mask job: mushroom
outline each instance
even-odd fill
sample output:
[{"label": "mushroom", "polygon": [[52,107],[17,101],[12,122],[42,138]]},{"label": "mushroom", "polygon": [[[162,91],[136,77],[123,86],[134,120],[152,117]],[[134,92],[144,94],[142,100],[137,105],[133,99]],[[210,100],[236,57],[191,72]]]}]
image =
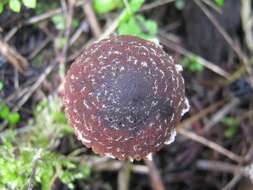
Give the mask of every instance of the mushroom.
[{"label": "mushroom", "polygon": [[67,73],[64,84],[64,101],[65,109],[69,123],[73,127],[78,138],[86,147],[91,147],[94,152],[104,156],[108,156],[122,160],[127,159],[131,160],[135,159],[139,160],[148,157],[152,153],[161,149],[164,145],[169,144],[174,141],[175,135],[175,126],[180,120],[183,114],[190,108],[185,93],[184,81],[181,73],[182,67],[175,64],[173,58],[164,52],[160,46],[152,42],[132,36],[111,36],[110,38],[102,40],[93,44],[85,50],[73,63]]}]

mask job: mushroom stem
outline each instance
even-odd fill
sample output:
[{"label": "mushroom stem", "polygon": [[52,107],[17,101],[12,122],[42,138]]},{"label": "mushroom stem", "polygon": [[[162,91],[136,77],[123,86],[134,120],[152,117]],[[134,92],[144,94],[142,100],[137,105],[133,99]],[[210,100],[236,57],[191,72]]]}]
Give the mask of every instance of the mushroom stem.
[{"label": "mushroom stem", "polygon": [[145,158],[144,160],[149,169],[149,174],[151,182],[151,187],[152,185],[153,190],[165,190],[164,183],[163,185],[162,179],[158,170],[158,169],[155,164],[153,160],[151,159]]}]

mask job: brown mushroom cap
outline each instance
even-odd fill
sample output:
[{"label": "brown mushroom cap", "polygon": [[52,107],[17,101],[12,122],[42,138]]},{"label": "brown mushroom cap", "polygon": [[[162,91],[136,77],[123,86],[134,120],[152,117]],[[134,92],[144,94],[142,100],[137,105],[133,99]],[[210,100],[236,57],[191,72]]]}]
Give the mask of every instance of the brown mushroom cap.
[{"label": "brown mushroom cap", "polygon": [[104,156],[111,156],[120,159],[141,159],[145,157],[150,153],[157,151],[164,146],[172,134],[176,124],[180,121],[182,115],[188,108],[185,92],[184,81],[180,72],[179,66],[174,64],[173,59],[168,55],[157,45],[151,42],[132,36],[114,36],[95,43],[85,50],[74,62],[68,72],[65,80],[64,89],[64,102],[68,119],[70,124],[75,130],[77,137],[87,146],[92,148],[94,152]]}]

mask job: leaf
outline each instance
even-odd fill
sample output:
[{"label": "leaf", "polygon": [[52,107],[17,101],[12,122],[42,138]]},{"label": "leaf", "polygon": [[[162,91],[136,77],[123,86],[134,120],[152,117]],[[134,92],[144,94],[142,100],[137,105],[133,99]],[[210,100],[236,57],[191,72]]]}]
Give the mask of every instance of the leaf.
[{"label": "leaf", "polygon": [[7,119],[10,125],[14,125],[18,123],[20,120],[20,114],[18,112],[14,112],[14,113],[9,114],[8,119]]},{"label": "leaf", "polygon": [[144,4],[145,0],[131,0],[129,3],[130,10],[128,9],[124,9],[123,13],[122,14],[120,19],[120,23],[126,22],[132,17],[135,12],[139,11],[142,5]]},{"label": "leaf", "polygon": [[81,166],[80,170],[82,173],[83,177],[87,177],[90,176],[91,172],[90,166],[89,168],[87,165],[82,165],[84,166]]},{"label": "leaf", "polygon": [[65,16],[63,15],[56,15],[52,17],[52,21],[54,24],[56,28],[56,29],[60,30],[64,30],[66,26],[65,21]]},{"label": "leaf", "polygon": [[54,171],[54,167],[52,165],[48,164],[43,164],[43,165],[39,170],[38,175],[40,175],[41,182],[42,188],[42,190],[48,190],[52,188],[51,185],[52,179],[55,173]]},{"label": "leaf", "polygon": [[119,8],[123,6],[123,1],[121,0],[95,0],[93,4],[94,8],[97,13],[102,14],[107,13],[117,8]]},{"label": "leaf", "polygon": [[226,0],[215,0],[216,5],[220,7],[222,7],[224,5],[225,1]]},{"label": "leaf", "polygon": [[140,37],[145,39],[149,39],[154,38],[157,32],[157,23],[151,20],[146,20],[143,16],[139,15],[135,17],[129,17],[131,18],[127,21],[121,23],[118,28],[118,33],[121,35],[131,35]]},{"label": "leaf", "polygon": [[133,17],[131,17],[128,22],[125,22],[119,25],[118,31],[119,35],[130,35],[139,36],[137,35],[141,33],[141,29],[140,28]]},{"label": "leaf", "polygon": [[225,136],[225,137],[229,138],[233,138],[236,134],[238,130],[240,125],[239,126],[239,122],[236,118],[232,117],[225,117],[222,121],[223,124],[227,126],[227,128],[224,134]]},{"label": "leaf", "polygon": [[131,0],[129,4],[130,8],[132,12],[136,12],[140,10],[141,6],[144,4],[145,0]]},{"label": "leaf", "polygon": [[9,107],[5,104],[3,104],[2,106],[1,104],[0,111],[0,116],[2,119],[7,120],[9,115],[10,111]]},{"label": "leaf", "polygon": [[199,56],[193,56],[191,57],[186,57],[181,60],[181,65],[182,65],[188,69],[189,70],[193,72],[202,72],[204,69],[203,63],[202,65],[200,61],[202,61],[197,57]]},{"label": "leaf", "polygon": [[67,38],[65,37],[58,37],[60,38],[56,38],[55,41],[55,47],[57,47],[59,49],[65,48],[63,47],[65,46],[67,42]]},{"label": "leaf", "polygon": [[[0,2],[0,14],[3,12],[4,8],[4,4]],[[0,89],[1,91],[1,87]],[[1,83],[0,82],[0,84],[1,84]]]},{"label": "leaf", "polygon": [[36,8],[36,2],[37,4],[36,0],[22,0],[24,5],[29,8]]},{"label": "leaf", "polygon": [[19,0],[10,0],[9,2],[9,6],[12,11],[19,13],[21,9],[21,4]]}]

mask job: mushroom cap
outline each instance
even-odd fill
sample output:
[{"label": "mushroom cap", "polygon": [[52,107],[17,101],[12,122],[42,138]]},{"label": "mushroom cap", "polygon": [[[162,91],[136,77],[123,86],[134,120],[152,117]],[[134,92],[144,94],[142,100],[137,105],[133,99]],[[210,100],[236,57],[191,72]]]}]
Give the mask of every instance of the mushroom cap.
[{"label": "mushroom cap", "polygon": [[175,64],[171,56],[165,53],[160,46],[148,41],[132,36],[113,36],[95,43],[89,47],[77,58],[68,71],[65,79],[64,88],[64,101],[65,109],[69,123],[73,127],[78,138],[85,145],[92,148],[94,152],[104,156],[108,156],[115,157],[121,160],[128,159],[142,159],[151,153],[159,150],[166,144],[168,144],[175,135],[175,125],[180,121],[181,117],[188,108],[188,104],[185,95],[184,81],[180,72],[180,66]]}]

